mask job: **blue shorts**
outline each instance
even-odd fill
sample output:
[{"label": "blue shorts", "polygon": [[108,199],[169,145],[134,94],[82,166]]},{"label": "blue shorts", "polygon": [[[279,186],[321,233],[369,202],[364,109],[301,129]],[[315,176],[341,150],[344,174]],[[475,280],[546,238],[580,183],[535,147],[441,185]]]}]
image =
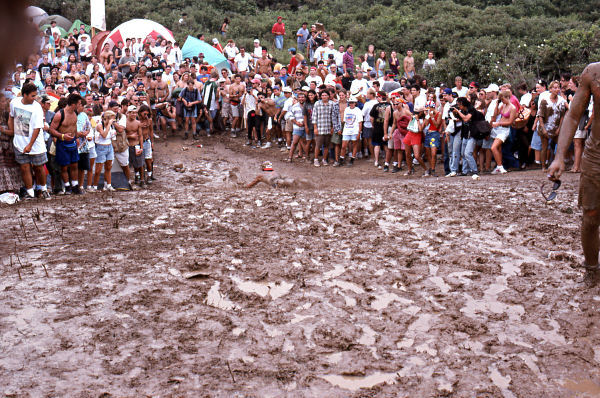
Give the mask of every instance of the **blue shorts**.
[{"label": "blue shorts", "polygon": [[65,143],[64,141],[56,141],[56,162],[61,166],[67,166],[71,164],[78,163],[79,157],[77,145],[74,141],[69,143]]},{"label": "blue shorts", "polygon": [[303,138],[307,135],[306,134],[304,129],[297,129],[299,130],[294,129],[293,131],[293,135],[300,136],[298,137]]},{"label": "blue shorts", "polygon": [[493,139],[490,137],[487,138],[480,141],[482,141],[481,146],[482,149],[491,149],[494,139]]},{"label": "blue shorts", "polygon": [[342,137],[342,141],[354,141],[358,140],[359,134],[354,134],[352,135],[343,135]]},{"label": "blue shorts", "polygon": [[112,144],[106,145],[102,145],[96,144],[95,149],[96,147],[96,164],[102,164],[106,162],[107,161],[113,161],[114,159],[114,150]]},{"label": "blue shorts", "polygon": [[441,145],[440,134],[439,132],[435,131],[428,131],[425,136],[424,145],[425,148],[431,148],[435,147],[439,149]]},{"label": "blue shorts", "polygon": [[362,138],[365,139],[370,139],[372,138],[372,134],[373,128],[371,127],[372,128],[367,127],[363,127],[362,134]]}]

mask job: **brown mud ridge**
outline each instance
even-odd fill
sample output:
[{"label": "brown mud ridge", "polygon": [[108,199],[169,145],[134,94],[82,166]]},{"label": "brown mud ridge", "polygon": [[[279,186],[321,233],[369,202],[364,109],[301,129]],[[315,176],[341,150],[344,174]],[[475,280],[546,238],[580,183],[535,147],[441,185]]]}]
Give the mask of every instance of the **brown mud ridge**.
[{"label": "brown mud ridge", "polygon": [[[203,147],[176,139],[156,144],[158,181],[146,191],[90,194],[0,207],[0,395],[12,397],[465,397],[553,397],[600,396],[600,288],[585,289],[581,283],[581,254],[578,233],[581,214],[576,205],[577,176],[566,175],[555,204],[545,205],[539,193],[541,171],[516,172],[503,176],[483,176],[478,182],[468,178],[411,179],[375,170],[371,164],[361,160],[352,168],[314,167],[306,163],[287,165],[278,149],[260,150],[240,146],[242,141],[220,136],[202,140]],[[283,175],[310,179],[317,189],[274,189],[264,185],[249,191],[238,187],[259,172],[259,164],[270,159]],[[172,170],[175,163],[183,163],[184,171]]]}]

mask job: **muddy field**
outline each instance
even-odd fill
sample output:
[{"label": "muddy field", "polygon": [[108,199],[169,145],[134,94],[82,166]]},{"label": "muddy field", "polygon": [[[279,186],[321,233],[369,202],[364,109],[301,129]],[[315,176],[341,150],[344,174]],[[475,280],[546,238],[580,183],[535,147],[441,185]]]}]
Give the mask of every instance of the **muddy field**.
[{"label": "muddy field", "polygon": [[[600,396],[600,288],[585,289],[581,283],[581,254],[578,231],[581,214],[576,205],[577,175],[566,175],[556,203],[547,206],[540,197],[541,171],[514,172],[504,176],[483,176],[478,182],[468,178],[410,178],[378,171],[362,160],[352,169],[281,163],[282,152],[241,147],[242,138],[213,137],[202,139],[203,148],[177,139],[157,144],[157,182],[146,191],[105,193],[28,202],[0,208],[0,393],[10,397],[586,397]],[[279,189],[262,186],[250,191],[238,187],[259,173],[259,164],[268,158],[282,174],[311,180],[313,188]],[[168,165],[182,161],[187,171],[178,174]]]}]

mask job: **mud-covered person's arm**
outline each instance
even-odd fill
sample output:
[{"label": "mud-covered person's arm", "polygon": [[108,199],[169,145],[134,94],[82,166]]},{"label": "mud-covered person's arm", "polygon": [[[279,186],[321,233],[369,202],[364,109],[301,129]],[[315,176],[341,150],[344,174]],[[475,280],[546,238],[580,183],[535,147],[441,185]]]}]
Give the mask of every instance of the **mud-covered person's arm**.
[{"label": "mud-covered person's arm", "polygon": [[259,175],[251,182],[244,187],[247,188],[252,188],[256,185],[261,182],[264,182],[263,176],[261,175]]},{"label": "mud-covered person's arm", "polygon": [[[593,67],[587,66],[581,77],[581,81],[571,104],[570,108],[561,124],[560,129],[557,149],[555,158],[548,170],[548,178],[552,180],[559,179],[565,168],[564,161],[565,156],[574,136],[581,117],[589,105],[592,85],[595,82],[600,80],[600,68],[597,64]],[[596,88],[600,91],[600,86]]]}]

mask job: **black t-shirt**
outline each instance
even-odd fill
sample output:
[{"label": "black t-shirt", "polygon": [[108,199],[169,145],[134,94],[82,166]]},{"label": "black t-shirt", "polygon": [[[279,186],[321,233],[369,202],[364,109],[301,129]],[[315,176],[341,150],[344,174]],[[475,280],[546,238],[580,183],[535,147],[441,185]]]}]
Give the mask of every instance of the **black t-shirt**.
[{"label": "black t-shirt", "polygon": [[155,79],[158,74],[162,75],[164,72],[164,70],[162,66],[157,66],[155,67],[153,66],[148,69],[148,71],[153,74],[152,75],[153,79]]},{"label": "black t-shirt", "polygon": [[462,122],[461,133],[461,138],[469,138],[471,135],[471,127],[475,122],[485,120],[485,115],[481,112],[472,107],[467,110],[468,111],[462,113],[466,115],[471,115],[471,119],[467,122]]},{"label": "black t-shirt", "polygon": [[[383,142],[384,130],[385,114],[387,109],[392,106],[387,102],[382,102],[373,106],[370,112],[370,117],[373,117],[373,131],[372,135],[374,140],[379,142]],[[393,112],[390,112],[390,117],[393,117]]]},{"label": "black t-shirt", "polygon": [[112,87],[110,87],[110,88],[105,85],[102,85],[102,86],[99,90],[100,93],[104,95],[108,95]]}]

